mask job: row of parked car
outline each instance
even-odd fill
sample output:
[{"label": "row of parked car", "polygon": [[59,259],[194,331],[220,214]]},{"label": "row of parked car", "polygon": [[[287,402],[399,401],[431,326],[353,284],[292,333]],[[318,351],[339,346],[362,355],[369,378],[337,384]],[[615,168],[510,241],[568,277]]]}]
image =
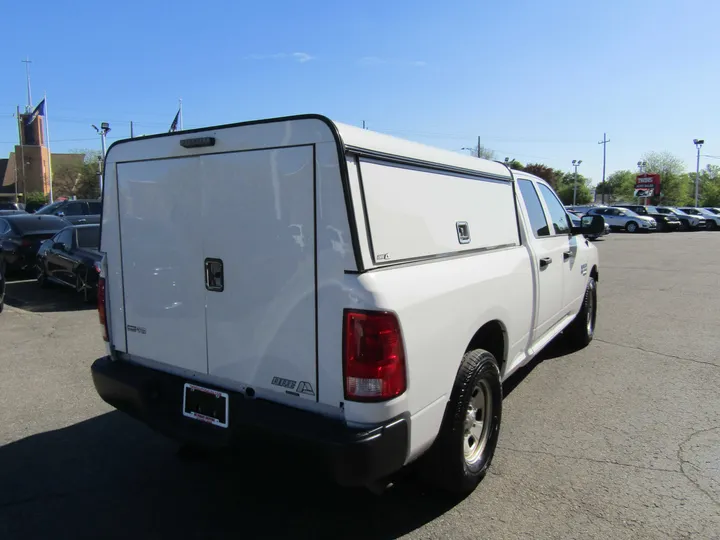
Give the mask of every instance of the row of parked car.
[{"label": "row of parked car", "polygon": [[708,229],[715,230],[720,229],[720,208],[673,207],[625,204],[618,204],[611,206],[568,206],[567,210],[576,216],[589,215],[601,215],[611,230],[623,230],[631,233],[659,231],[663,232],[682,231],[692,231]]},{"label": "row of parked car", "polygon": [[83,299],[89,302],[95,300],[98,274],[96,263],[100,260],[99,243],[101,201],[68,200],[55,202],[30,213],[20,207],[0,210],[0,313],[4,306],[7,276],[32,276],[42,288],[55,284],[72,288],[82,295]]}]

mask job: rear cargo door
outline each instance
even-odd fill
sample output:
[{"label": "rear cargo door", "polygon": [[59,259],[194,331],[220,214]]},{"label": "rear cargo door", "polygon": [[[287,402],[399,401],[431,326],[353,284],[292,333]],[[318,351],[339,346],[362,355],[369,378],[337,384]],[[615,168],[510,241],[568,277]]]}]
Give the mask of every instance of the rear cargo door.
[{"label": "rear cargo door", "polygon": [[201,262],[205,264],[207,346],[209,374],[251,386],[256,390],[298,394],[303,398],[316,401],[315,237],[314,196],[314,153],[312,145],[276,149],[258,150],[204,156],[199,160],[202,189],[202,217],[203,252]]},{"label": "rear cargo door", "polygon": [[207,374],[205,318],[205,296],[203,258],[203,241],[204,229],[201,222],[201,190],[199,158],[188,157],[117,164],[122,267],[125,295],[124,304],[128,353],[165,364]]}]

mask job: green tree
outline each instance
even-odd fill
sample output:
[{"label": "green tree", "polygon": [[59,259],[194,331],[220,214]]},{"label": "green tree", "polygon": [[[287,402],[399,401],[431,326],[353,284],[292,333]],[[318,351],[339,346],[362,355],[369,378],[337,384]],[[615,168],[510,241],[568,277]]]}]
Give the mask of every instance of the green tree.
[{"label": "green tree", "polygon": [[514,170],[524,170],[524,165],[519,161],[515,159],[510,160],[509,161],[507,157],[505,162],[507,166]]},{"label": "green tree", "polygon": [[659,174],[661,179],[661,194],[651,199],[653,204],[677,206],[684,206],[690,204],[694,201],[694,193],[692,183],[689,179],[686,170],[684,162],[680,159],[668,152],[648,152],[642,156],[642,160],[647,162],[646,171]]},{"label": "green tree", "polygon": [[87,150],[71,152],[75,154],[82,155],[83,159],[67,159],[57,165],[53,171],[53,193],[54,197],[98,198],[100,194],[98,173],[100,152]]},{"label": "green tree", "polygon": [[[706,165],[708,166],[700,171],[700,205],[707,207],[720,207],[720,166],[714,165]],[[693,186],[695,182],[696,173],[689,173],[688,175]],[[694,199],[694,191],[693,193],[693,201]]]},{"label": "green tree", "polygon": [[533,163],[525,166],[523,170],[545,180],[556,190],[558,186],[559,180],[563,173],[545,165],[538,163]]},{"label": "green tree", "polygon": [[621,170],[613,173],[607,177],[605,184],[601,183],[598,186],[598,193],[602,193],[606,188],[606,202],[614,201],[627,202],[633,201],[634,193],[634,188],[636,181],[636,173],[628,170]]},{"label": "green tree", "polygon": [[575,197],[575,204],[587,204],[592,202],[591,183],[590,179],[585,177],[581,174],[577,174],[577,192],[575,193],[575,184],[576,178],[574,173],[565,173],[555,170],[555,177],[557,183],[555,187],[556,191],[564,205],[572,205]]},{"label": "green tree", "polygon": [[480,145],[478,151],[478,145],[475,145],[474,147],[466,149],[471,151],[472,156],[490,160],[495,160],[495,151],[484,146]]}]

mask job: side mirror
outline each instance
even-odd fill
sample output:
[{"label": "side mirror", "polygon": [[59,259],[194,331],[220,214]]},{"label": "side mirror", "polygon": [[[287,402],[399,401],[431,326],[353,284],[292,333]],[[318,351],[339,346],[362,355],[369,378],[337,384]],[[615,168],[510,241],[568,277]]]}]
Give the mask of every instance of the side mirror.
[{"label": "side mirror", "polygon": [[581,218],[581,227],[573,227],[572,231],[573,235],[583,234],[584,235],[592,235],[604,232],[605,226],[605,221],[602,215],[586,215]]},{"label": "side mirror", "polygon": [[61,210],[57,212],[56,213],[55,215],[59,217],[64,217],[65,215],[64,211]]},{"label": "side mirror", "polygon": [[55,242],[52,246],[55,250],[65,251],[66,247],[64,243]]}]

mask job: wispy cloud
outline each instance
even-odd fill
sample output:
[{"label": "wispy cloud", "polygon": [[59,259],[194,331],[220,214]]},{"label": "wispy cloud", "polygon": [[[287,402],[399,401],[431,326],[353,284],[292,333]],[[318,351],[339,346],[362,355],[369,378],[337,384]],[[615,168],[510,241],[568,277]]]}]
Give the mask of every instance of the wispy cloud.
[{"label": "wispy cloud", "polygon": [[300,63],[305,63],[314,59],[316,57],[304,52],[294,52],[292,53],[284,53],[262,54],[252,54],[247,56],[246,59],[251,60],[278,60],[287,59],[296,61]]},{"label": "wispy cloud", "polygon": [[369,56],[358,59],[357,64],[364,66],[370,66],[389,65],[401,67],[403,66],[418,67],[423,67],[427,65],[427,62],[419,60],[411,61],[393,59]]},{"label": "wispy cloud", "polygon": [[314,57],[306,53],[302,52],[294,52],[293,54],[292,52],[292,57],[296,60],[301,63],[304,63],[314,59]]}]

